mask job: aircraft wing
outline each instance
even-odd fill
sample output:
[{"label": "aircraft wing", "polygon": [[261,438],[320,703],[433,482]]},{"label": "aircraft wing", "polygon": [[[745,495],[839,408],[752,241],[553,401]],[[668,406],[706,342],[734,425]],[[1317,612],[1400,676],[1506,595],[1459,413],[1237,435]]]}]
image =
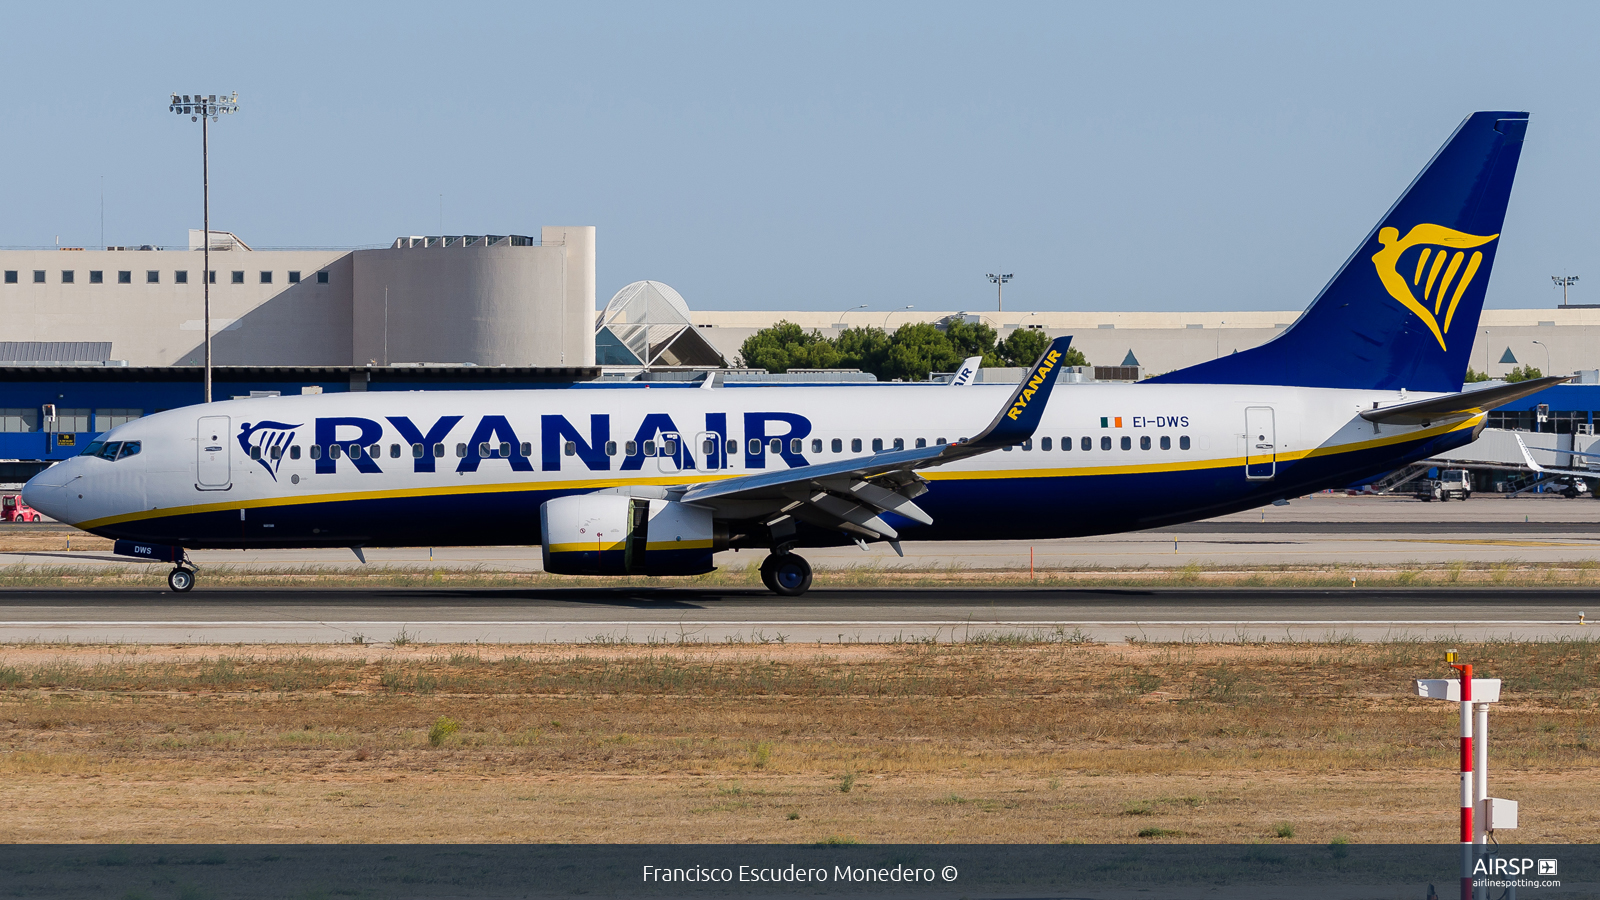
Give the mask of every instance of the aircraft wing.
[{"label": "aircraft wing", "polygon": [[1390,422],[1408,425],[1423,423],[1458,415],[1474,414],[1495,408],[1538,392],[1551,386],[1571,380],[1571,376],[1553,376],[1477,390],[1464,391],[1453,394],[1361,411],[1360,416],[1369,421],[1380,423]]},{"label": "aircraft wing", "polygon": [[682,502],[709,507],[729,518],[759,519],[770,528],[792,518],[843,531],[859,540],[898,539],[898,533],[881,516],[889,512],[928,525],[933,519],[912,501],[928,489],[915,471],[1015,445],[1031,437],[1037,427],[1072,338],[1064,336],[1053,341],[986,428],[970,439],[922,448],[882,452],[855,458],[731,478],[687,487],[679,498]]}]

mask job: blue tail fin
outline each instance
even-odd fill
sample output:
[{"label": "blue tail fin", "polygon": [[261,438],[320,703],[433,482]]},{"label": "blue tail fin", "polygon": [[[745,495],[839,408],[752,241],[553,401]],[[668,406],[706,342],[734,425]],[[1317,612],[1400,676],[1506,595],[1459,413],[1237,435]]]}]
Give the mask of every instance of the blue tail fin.
[{"label": "blue tail fin", "polygon": [[1150,379],[1146,383],[1272,384],[1315,387],[1394,389],[1447,392],[1461,390],[1529,117],[1526,112],[1479,112],[1469,115],[1301,317],[1282,334],[1264,345]]}]

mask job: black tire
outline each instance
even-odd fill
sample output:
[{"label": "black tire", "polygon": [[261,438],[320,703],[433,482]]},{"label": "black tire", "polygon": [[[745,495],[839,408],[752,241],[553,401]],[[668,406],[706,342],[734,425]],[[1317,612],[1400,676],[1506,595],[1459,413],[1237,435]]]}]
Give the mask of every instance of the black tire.
[{"label": "black tire", "polygon": [[778,588],[773,578],[775,564],[777,559],[777,555],[770,555],[764,559],[760,567],[760,575],[762,583],[769,590],[775,593],[778,593]]},{"label": "black tire", "polygon": [[770,590],[781,596],[791,597],[803,595],[812,584],[812,571],[807,561],[801,557],[792,554],[776,554],[769,556],[763,564],[763,572],[771,571],[770,580],[764,579]]},{"label": "black tire", "polygon": [[175,592],[182,593],[187,592],[193,588],[195,580],[194,573],[187,569],[179,567],[170,571],[168,577],[169,587]]}]

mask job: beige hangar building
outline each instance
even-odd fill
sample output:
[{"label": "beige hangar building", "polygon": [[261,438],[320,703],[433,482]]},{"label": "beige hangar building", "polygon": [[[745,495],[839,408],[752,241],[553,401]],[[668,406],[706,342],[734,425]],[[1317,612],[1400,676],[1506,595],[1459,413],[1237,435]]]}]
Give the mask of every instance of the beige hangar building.
[{"label": "beige hangar building", "polygon": [[[594,365],[595,227],[544,227],[539,237],[483,235],[399,238],[389,248],[346,250],[254,250],[230,233],[212,232],[210,301],[214,364],[224,366],[330,366],[465,363],[487,366],[585,367]],[[187,249],[140,247],[0,251],[0,363],[112,363],[133,366],[199,365],[203,351],[203,237],[195,230]]]}]

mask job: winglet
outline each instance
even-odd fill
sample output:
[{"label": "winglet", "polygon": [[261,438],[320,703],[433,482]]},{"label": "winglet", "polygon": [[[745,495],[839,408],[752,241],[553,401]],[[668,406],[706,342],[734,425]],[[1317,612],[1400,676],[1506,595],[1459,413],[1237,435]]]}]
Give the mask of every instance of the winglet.
[{"label": "winglet", "polygon": [[965,448],[983,448],[1014,445],[1030,438],[1037,427],[1070,345],[1072,336],[1063,336],[1053,340],[991,423],[980,434],[964,444]]},{"label": "winglet", "polygon": [[1524,443],[1520,435],[1514,435],[1526,463],[1534,472],[1543,473],[1546,471],[1533,459],[1529,450]]}]

